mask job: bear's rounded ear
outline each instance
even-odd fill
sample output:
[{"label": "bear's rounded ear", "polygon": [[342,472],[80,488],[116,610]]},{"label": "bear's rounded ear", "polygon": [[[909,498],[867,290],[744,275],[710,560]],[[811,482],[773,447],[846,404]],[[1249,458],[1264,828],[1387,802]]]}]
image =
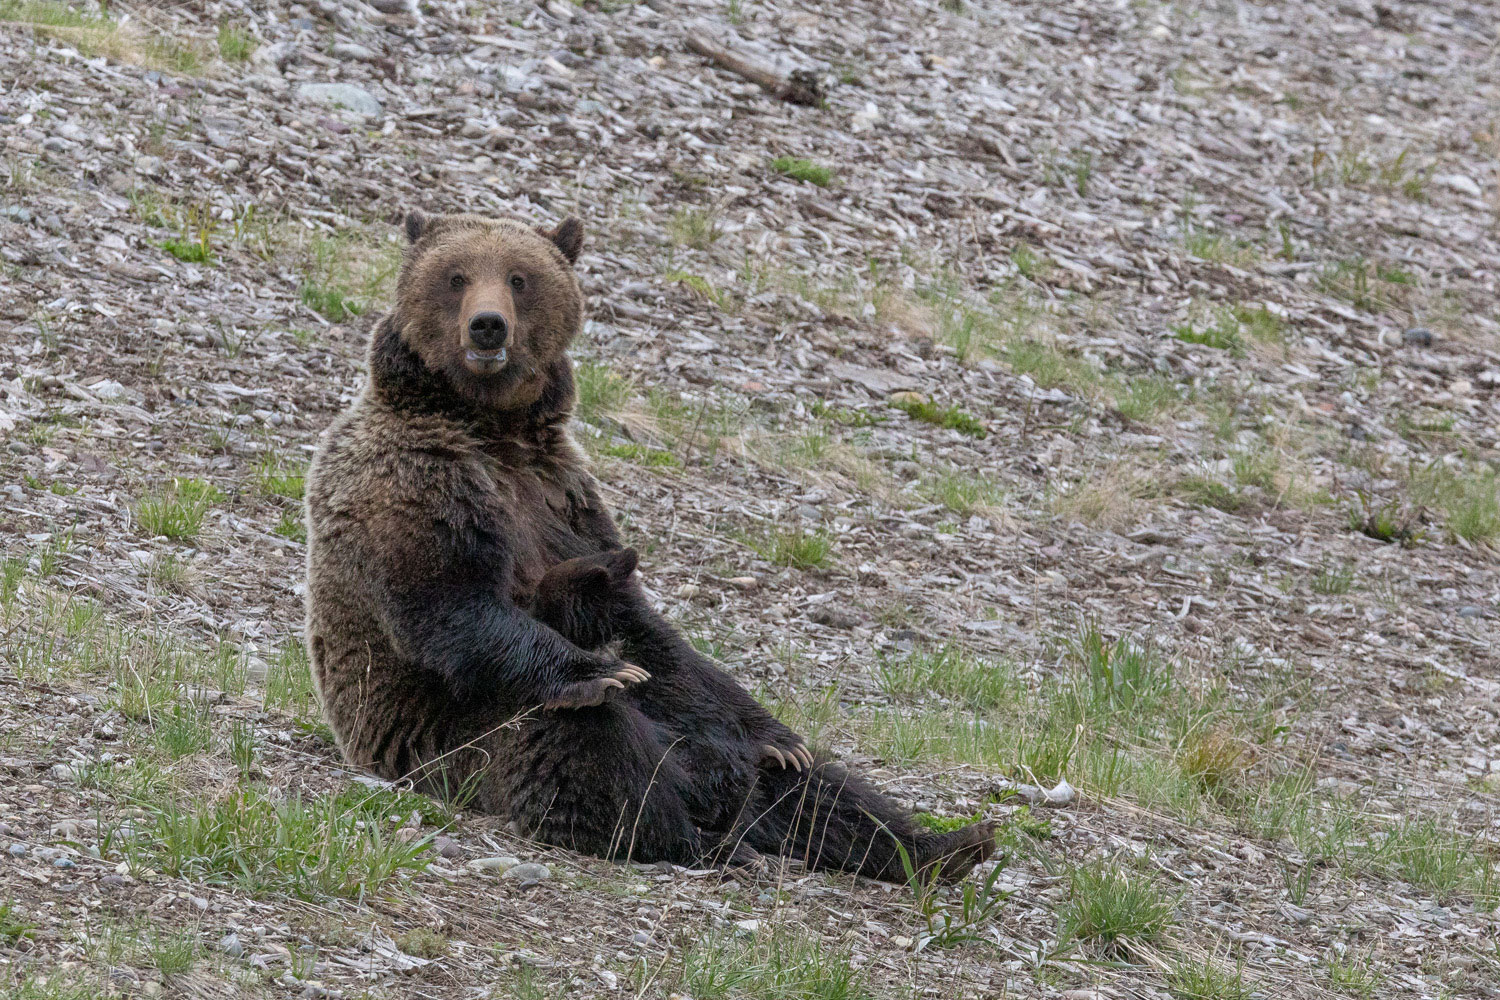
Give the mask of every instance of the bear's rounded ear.
[{"label": "bear's rounded ear", "polygon": [[638,552],[633,548],[628,547],[616,550],[609,554],[608,562],[611,579],[617,584],[622,584],[627,581],[638,565]]},{"label": "bear's rounded ear", "polygon": [[583,241],[583,226],[580,220],[575,217],[568,217],[553,230],[537,229],[541,234],[552,241],[559,249],[570,264],[575,264]]},{"label": "bear's rounded ear", "polygon": [[430,222],[429,217],[419,210],[413,209],[406,214],[404,221],[404,229],[409,241],[415,243],[420,238]]}]

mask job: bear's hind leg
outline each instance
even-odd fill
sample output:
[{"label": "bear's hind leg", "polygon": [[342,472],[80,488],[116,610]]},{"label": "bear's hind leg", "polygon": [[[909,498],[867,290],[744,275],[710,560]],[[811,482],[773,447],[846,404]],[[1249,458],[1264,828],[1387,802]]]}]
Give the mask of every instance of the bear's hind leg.
[{"label": "bear's hind leg", "polygon": [[703,853],[702,839],[690,819],[686,802],[687,780],[681,768],[664,752],[651,722],[630,704],[614,700],[598,706],[539,713],[495,733],[489,742],[494,756],[478,803],[483,810],[509,817],[525,836],[550,844],[605,858],[651,862],[663,860],[685,865],[697,864]]},{"label": "bear's hind leg", "polygon": [[930,871],[945,882],[961,878],[990,855],[994,848],[993,827],[985,822],[937,836],[916,827],[908,812],[844,766],[819,758],[810,772],[763,768],[743,824],[745,841],[759,851],[789,856],[814,869],[853,871],[870,878],[891,882],[905,882],[907,861],[916,872]]}]

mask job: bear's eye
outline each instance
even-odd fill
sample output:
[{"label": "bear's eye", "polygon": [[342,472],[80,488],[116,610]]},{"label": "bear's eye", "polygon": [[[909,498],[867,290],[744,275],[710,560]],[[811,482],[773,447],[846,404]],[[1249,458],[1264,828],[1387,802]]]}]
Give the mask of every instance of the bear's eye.
[{"label": "bear's eye", "polygon": [[461,289],[466,283],[466,277],[462,274],[455,273],[450,278],[450,286],[454,289]]},{"label": "bear's eye", "polygon": [[526,279],[522,276],[517,274],[510,277],[509,282],[512,289],[519,292],[524,290],[526,286]]}]

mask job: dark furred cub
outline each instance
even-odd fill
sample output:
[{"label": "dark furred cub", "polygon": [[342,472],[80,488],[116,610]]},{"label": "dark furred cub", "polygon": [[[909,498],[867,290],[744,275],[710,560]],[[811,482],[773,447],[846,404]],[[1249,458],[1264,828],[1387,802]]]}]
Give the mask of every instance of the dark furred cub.
[{"label": "dark furred cub", "polygon": [[712,662],[700,654],[651,609],[634,574],[638,562],[634,550],[624,549],[571,559],[552,568],[538,584],[533,605],[534,616],[583,648],[596,648],[618,641],[626,659],[648,665],[653,676],[620,695],[654,722],[669,756],[685,773],[690,784],[689,811],[695,823],[721,841],[749,846],[759,853],[790,855],[814,867],[857,871],[870,877],[901,882],[905,871],[895,844],[900,841],[916,869],[933,869],[941,879],[959,879],[990,855],[994,847],[993,824],[980,823],[940,836],[920,829],[903,809],[841,765],[810,754],[801,740]]}]

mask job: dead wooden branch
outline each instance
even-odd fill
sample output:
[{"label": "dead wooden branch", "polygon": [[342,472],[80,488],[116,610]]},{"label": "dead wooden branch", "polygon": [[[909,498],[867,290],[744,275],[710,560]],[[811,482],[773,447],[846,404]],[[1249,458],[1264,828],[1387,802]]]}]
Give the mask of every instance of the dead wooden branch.
[{"label": "dead wooden branch", "polygon": [[747,56],[732,50],[702,31],[689,29],[685,38],[687,48],[723,68],[766,89],[780,98],[795,104],[814,106],[820,105],[825,97],[822,86],[815,73],[805,70],[795,70],[784,76],[774,69]]}]

